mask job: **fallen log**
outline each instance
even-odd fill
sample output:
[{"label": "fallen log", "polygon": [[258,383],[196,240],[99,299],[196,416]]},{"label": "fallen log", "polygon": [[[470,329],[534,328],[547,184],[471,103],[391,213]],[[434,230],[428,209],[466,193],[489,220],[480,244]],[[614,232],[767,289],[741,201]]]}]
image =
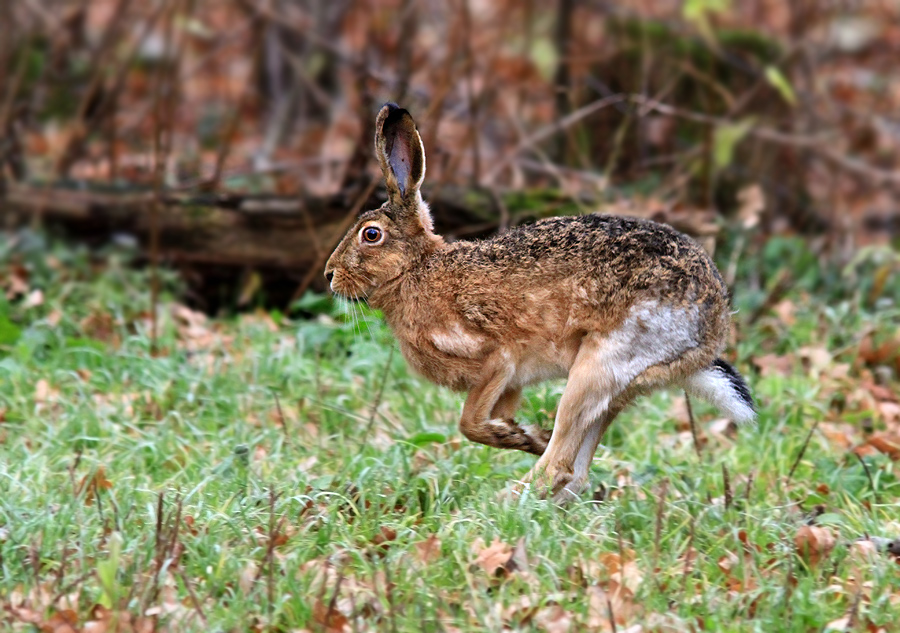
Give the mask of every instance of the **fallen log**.
[{"label": "fallen log", "polygon": [[[151,190],[125,191],[97,188],[9,183],[0,194],[0,227],[11,228],[38,225],[63,229],[66,234],[99,245],[118,235],[133,235],[146,261],[153,228],[158,232],[159,261],[182,270],[195,304],[209,311],[256,301],[283,308],[308,288],[324,290],[324,279],[318,271],[359,210],[378,207],[385,199],[384,187],[368,182],[332,196],[305,198],[269,195],[166,192],[158,198]],[[595,199],[575,198],[550,190],[500,193],[488,189],[437,186],[425,191],[438,231],[452,239],[478,237],[515,224],[547,216],[589,212],[601,208]],[[256,297],[242,293],[240,279],[246,279],[253,274]],[[708,232],[708,226],[698,229],[694,218],[693,224],[675,226],[695,235]]]}]

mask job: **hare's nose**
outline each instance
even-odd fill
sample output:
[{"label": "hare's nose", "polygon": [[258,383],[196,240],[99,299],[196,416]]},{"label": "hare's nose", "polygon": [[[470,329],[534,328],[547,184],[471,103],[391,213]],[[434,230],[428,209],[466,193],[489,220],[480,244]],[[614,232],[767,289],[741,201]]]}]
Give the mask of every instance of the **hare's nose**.
[{"label": "hare's nose", "polygon": [[328,271],[324,273],[328,282],[331,283],[334,275],[333,271]]}]

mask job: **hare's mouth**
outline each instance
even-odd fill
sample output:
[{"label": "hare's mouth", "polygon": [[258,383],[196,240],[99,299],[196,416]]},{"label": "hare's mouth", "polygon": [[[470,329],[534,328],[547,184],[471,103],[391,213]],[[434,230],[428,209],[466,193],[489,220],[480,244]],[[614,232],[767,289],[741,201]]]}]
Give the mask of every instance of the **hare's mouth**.
[{"label": "hare's mouth", "polygon": [[343,275],[335,275],[330,284],[332,292],[344,299],[356,302],[365,300],[368,294],[368,286],[359,280]]}]

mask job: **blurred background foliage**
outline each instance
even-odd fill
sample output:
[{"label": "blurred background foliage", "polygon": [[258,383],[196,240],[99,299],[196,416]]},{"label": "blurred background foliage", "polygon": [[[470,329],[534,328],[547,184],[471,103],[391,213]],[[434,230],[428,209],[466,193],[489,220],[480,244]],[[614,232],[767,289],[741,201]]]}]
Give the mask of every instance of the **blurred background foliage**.
[{"label": "blurred background foliage", "polygon": [[[600,210],[662,219],[702,239],[712,249],[722,225],[746,228],[751,247],[778,233],[804,236],[814,253],[848,265],[863,246],[895,245],[900,227],[896,193],[900,180],[900,4],[882,1],[586,0],[264,0],[24,0],[0,5],[0,220],[8,229],[56,222],[101,242],[122,233],[134,236],[149,259],[181,265],[189,282],[222,273],[235,290],[223,302],[245,304],[261,291],[282,304],[319,283],[318,270],[344,226],[341,218],[379,200],[380,191],[368,188],[378,171],[371,155],[374,115],[382,102],[396,101],[412,112],[423,135],[428,161],[427,196],[434,199],[439,229],[459,237],[482,235],[545,215]],[[198,291],[198,302],[212,308],[222,302]]]}]

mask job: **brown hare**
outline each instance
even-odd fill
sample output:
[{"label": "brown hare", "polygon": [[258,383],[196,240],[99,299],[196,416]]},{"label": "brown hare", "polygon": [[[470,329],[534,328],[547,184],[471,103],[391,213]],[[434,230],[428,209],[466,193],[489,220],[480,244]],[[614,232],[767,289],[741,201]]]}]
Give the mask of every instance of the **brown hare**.
[{"label": "brown hare", "polygon": [[[668,226],[645,220],[602,215],[550,218],[519,227],[488,240],[448,242],[434,232],[430,212],[419,191],[425,174],[424,148],[411,115],[390,102],[377,115],[375,147],[387,185],[388,201],[378,209],[362,213],[328,260],[325,273],[335,294],[363,299],[383,313],[408,363],[432,382],[468,393],[460,421],[461,432],[470,440],[498,448],[520,449],[541,457],[515,490],[531,484],[539,494],[562,502],[579,494],[588,486],[589,467],[601,438],[615,417],[638,393],[673,384],[716,405],[738,423],[755,420],[753,401],[741,374],[719,357],[725,346],[730,316],[727,289],[710,257],[692,240]],[[568,377],[551,432],[513,421],[523,387],[546,379]]]}]

